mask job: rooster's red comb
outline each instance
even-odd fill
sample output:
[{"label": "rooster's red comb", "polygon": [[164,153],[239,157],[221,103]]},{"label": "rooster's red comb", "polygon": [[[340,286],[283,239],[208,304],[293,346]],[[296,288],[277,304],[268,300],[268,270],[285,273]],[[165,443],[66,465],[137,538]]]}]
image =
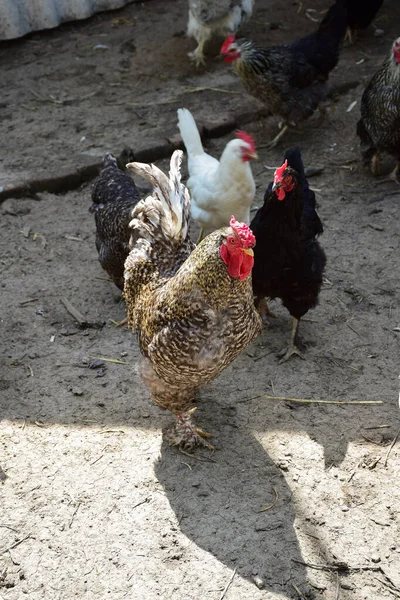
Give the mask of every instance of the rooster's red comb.
[{"label": "rooster's red comb", "polygon": [[276,169],[274,175],[274,183],[276,183],[280,182],[284,172],[286,170],[287,166],[287,161],[286,159],[282,166]]},{"label": "rooster's red comb", "polygon": [[228,51],[231,44],[235,41],[235,37],[234,35],[230,35],[230,36],[226,38],[222,45],[220,53],[222,54],[226,54]]},{"label": "rooster's red comb", "polygon": [[256,152],[256,148],[255,143],[253,137],[249,134],[243,131],[236,131],[236,137],[240,139],[250,146],[250,150],[251,154]]},{"label": "rooster's red comb", "polygon": [[233,215],[230,220],[230,226],[236,235],[241,241],[244,248],[250,248],[254,246],[256,242],[256,239],[250,228],[246,223],[242,223],[237,221]]}]

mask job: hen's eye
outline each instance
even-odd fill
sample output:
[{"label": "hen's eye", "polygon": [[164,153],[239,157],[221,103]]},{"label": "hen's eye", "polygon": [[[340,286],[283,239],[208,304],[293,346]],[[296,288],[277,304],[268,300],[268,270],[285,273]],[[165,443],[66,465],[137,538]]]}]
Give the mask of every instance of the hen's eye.
[{"label": "hen's eye", "polygon": [[229,240],[231,244],[234,244],[235,243],[233,238],[229,238],[231,239]]}]

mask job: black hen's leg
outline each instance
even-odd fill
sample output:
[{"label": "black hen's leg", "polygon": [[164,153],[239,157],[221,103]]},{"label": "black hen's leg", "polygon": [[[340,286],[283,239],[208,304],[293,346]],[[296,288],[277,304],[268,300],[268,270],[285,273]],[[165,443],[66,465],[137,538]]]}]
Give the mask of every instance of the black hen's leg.
[{"label": "black hen's leg", "polygon": [[278,355],[281,359],[278,364],[288,361],[291,356],[296,355],[305,360],[302,354],[296,345],[296,341],[300,320],[293,317],[292,330],[291,335],[290,342],[288,347],[283,349]]}]

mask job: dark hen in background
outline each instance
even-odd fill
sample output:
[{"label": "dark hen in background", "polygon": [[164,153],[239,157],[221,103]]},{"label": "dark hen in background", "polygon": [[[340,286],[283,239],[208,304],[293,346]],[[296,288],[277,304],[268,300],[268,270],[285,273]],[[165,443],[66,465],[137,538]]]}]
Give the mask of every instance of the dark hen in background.
[{"label": "dark hen in background", "polygon": [[346,38],[353,42],[354,33],[361,29],[366,29],[370,24],[383,4],[383,0],[342,0],[343,3],[347,11],[347,19],[348,29],[346,34]]},{"label": "dark hen in background", "polygon": [[256,304],[261,310],[266,298],[280,298],[294,319],[289,347],[280,353],[282,363],[295,354],[301,355],[296,346],[296,339],[300,319],[312,308],[316,306],[322,281],[322,276],[326,261],[325,253],[316,239],[323,231],[322,224],[316,210],[315,194],[309,188],[302,161],[300,147],[287,149],[284,157],[285,163],[275,171],[274,182],[269,185],[264,197],[264,204],[257,212],[250,226],[256,238],[256,245],[254,249],[254,265],[252,275],[253,291],[256,298]]},{"label": "dark hen in background", "polygon": [[248,93],[263,102],[271,115],[279,115],[284,121],[284,126],[269,146],[273,147],[288,129],[290,124],[295,125],[310,117],[327,94],[326,84],[330,72],[338,62],[340,49],[347,27],[346,10],[343,4],[338,0],[328,11],[318,28],[315,32],[296,41],[293,44],[264,48],[252,41],[245,39],[235,40],[234,36],[227,37],[221,49],[226,62],[231,62]]},{"label": "dark hen in background", "polygon": [[124,262],[129,253],[129,241],[131,232],[129,226],[132,210],[140,199],[138,191],[132,178],[118,168],[116,159],[109,153],[104,158],[102,169],[92,188],[92,198],[93,204],[88,210],[95,215],[96,233],[96,246],[99,256],[100,264],[118,287],[122,290],[124,283]]},{"label": "dark hen in background", "polygon": [[371,171],[375,175],[379,174],[380,153],[384,152],[396,158],[396,167],[391,176],[400,184],[399,170],[400,166],[400,37],[393,42],[391,50],[380,68],[373,76],[363,93],[361,101],[361,118],[357,125],[357,133],[361,141],[361,149],[365,162],[370,164]]}]

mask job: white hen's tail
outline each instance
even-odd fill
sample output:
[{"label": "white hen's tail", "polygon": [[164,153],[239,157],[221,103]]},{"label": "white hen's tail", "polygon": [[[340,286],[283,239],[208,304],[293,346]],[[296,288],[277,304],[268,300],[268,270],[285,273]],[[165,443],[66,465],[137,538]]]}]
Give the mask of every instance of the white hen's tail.
[{"label": "white hen's tail", "polygon": [[148,164],[136,162],[127,164],[127,168],[134,173],[146,179],[154,188],[151,196],[139,202],[132,212],[131,228],[139,233],[139,237],[149,238],[154,237],[164,237],[176,244],[185,240],[188,233],[190,210],[190,198],[188,190],[181,182],[181,175],[180,170],[183,154],[182,150],[176,150],[171,156],[169,178],[154,164]]},{"label": "white hen's tail", "polygon": [[196,123],[190,111],[184,108],[182,108],[177,110],[178,116],[178,125],[188,156],[202,155],[204,152],[200,136]]}]

